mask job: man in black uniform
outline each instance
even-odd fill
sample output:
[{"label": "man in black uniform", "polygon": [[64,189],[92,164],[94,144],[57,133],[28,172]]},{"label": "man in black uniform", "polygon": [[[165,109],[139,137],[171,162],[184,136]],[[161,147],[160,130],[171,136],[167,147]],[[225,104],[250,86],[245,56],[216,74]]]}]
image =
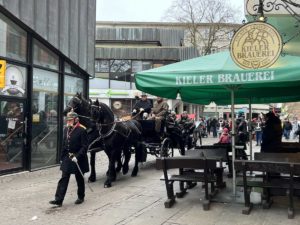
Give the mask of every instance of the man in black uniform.
[{"label": "man in black uniform", "polygon": [[67,126],[64,131],[64,138],[63,149],[61,155],[61,166],[62,176],[58,183],[58,184],[55,196],[55,200],[50,201],[49,203],[54,205],[61,206],[63,202],[67,189],[69,181],[71,174],[75,174],[75,176],[78,188],[77,194],[78,198],[75,202],[75,204],[80,204],[84,201],[85,193],[85,187],[84,178],[79,171],[76,164],[77,162],[83,174],[89,171],[89,168],[87,154],[87,147],[88,143],[87,134],[84,126],[80,125],[77,113],[73,112],[69,112],[67,115]]},{"label": "man in black uniform", "polygon": [[150,101],[150,100],[147,99],[147,96],[144,92],[141,96],[141,99],[137,101],[133,108],[133,116],[140,112],[140,119],[143,119],[143,115],[141,114],[147,113],[149,115],[151,111],[152,105]]}]

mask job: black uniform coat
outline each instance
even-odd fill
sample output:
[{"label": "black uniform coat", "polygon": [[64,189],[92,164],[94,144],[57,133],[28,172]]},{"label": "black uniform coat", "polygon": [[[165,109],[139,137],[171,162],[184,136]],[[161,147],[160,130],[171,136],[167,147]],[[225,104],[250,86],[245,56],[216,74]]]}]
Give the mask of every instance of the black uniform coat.
[{"label": "black uniform coat", "polygon": [[69,153],[73,153],[76,158],[78,159],[78,163],[82,172],[84,173],[89,172],[89,167],[87,153],[88,141],[86,129],[81,125],[80,124],[74,127],[70,132],[69,128],[65,128],[64,133],[64,140],[63,149],[61,155],[61,159],[62,163],[60,169],[64,172],[72,174],[78,172],[77,166],[76,165],[69,157]]}]

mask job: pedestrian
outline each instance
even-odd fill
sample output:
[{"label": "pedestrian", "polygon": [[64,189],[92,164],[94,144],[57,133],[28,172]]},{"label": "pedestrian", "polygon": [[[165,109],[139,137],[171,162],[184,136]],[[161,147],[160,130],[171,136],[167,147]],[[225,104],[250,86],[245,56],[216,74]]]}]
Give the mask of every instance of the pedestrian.
[{"label": "pedestrian", "polygon": [[62,171],[62,175],[58,183],[55,195],[55,200],[50,201],[49,203],[54,205],[61,206],[63,202],[68,187],[69,181],[71,174],[75,174],[75,176],[78,188],[77,192],[78,198],[75,202],[75,204],[80,204],[84,202],[85,192],[85,187],[84,178],[80,172],[78,168],[79,166],[83,174],[89,171],[89,168],[87,154],[87,148],[88,142],[86,130],[84,126],[79,123],[78,113],[73,112],[69,112],[67,115],[67,126],[64,131],[63,148],[61,155],[61,163],[60,170]]},{"label": "pedestrian", "polygon": [[288,120],[290,119],[286,119],[284,122],[283,127],[283,134],[287,141],[290,137],[290,134],[292,130],[292,125],[290,121]]},{"label": "pedestrian", "polygon": [[223,144],[227,144],[231,143],[231,140],[228,129],[227,128],[223,128],[222,133],[219,139],[219,142],[217,142]]},{"label": "pedestrian", "polygon": [[261,152],[272,152],[276,151],[276,148],[281,145],[282,141],[282,131],[281,120],[272,112],[268,112],[270,113],[265,114],[265,122],[264,126],[262,130],[263,131],[262,136],[261,148]]},{"label": "pedestrian", "polygon": [[262,121],[260,117],[258,117],[258,118],[254,124],[255,127],[254,128],[256,139],[256,146],[260,146],[262,141],[262,128],[263,126]]}]

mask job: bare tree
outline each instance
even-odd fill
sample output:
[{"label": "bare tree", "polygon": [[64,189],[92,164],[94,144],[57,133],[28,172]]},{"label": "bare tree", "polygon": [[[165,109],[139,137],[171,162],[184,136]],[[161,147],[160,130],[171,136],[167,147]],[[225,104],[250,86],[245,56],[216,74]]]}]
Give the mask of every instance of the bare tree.
[{"label": "bare tree", "polygon": [[211,53],[213,48],[221,48],[225,46],[215,46],[216,42],[233,31],[233,28],[229,26],[226,26],[226,23],[232,23],[236,21],[235,15],[237,14],[237,11],[230,6],[225,0],[174,0],[170,8],[166,11],[165,15],[164,20],[174,21],[178,22],[183,23],[186,28],[187,34],[185,40],[191,44],[199,50],[202,49],[202,54],[206,55]]}]

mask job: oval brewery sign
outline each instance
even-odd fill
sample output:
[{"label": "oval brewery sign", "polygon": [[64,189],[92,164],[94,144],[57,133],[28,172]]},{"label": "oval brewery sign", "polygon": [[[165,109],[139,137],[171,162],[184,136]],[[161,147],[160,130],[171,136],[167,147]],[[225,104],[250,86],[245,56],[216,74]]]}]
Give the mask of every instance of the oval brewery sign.
[{"label": "oval brewery sign", "polygon": [[260,22],[254,22],[245,25],[240,28],[235,34],[231,42],[231,56],[235,63],[242,68],[247,69],[252,69],[265,68],[269,67],[275,63],[279,56],[281,52],[282,48],[282,42],[281,37],[277,31],[274,27],[266,23]]}]

